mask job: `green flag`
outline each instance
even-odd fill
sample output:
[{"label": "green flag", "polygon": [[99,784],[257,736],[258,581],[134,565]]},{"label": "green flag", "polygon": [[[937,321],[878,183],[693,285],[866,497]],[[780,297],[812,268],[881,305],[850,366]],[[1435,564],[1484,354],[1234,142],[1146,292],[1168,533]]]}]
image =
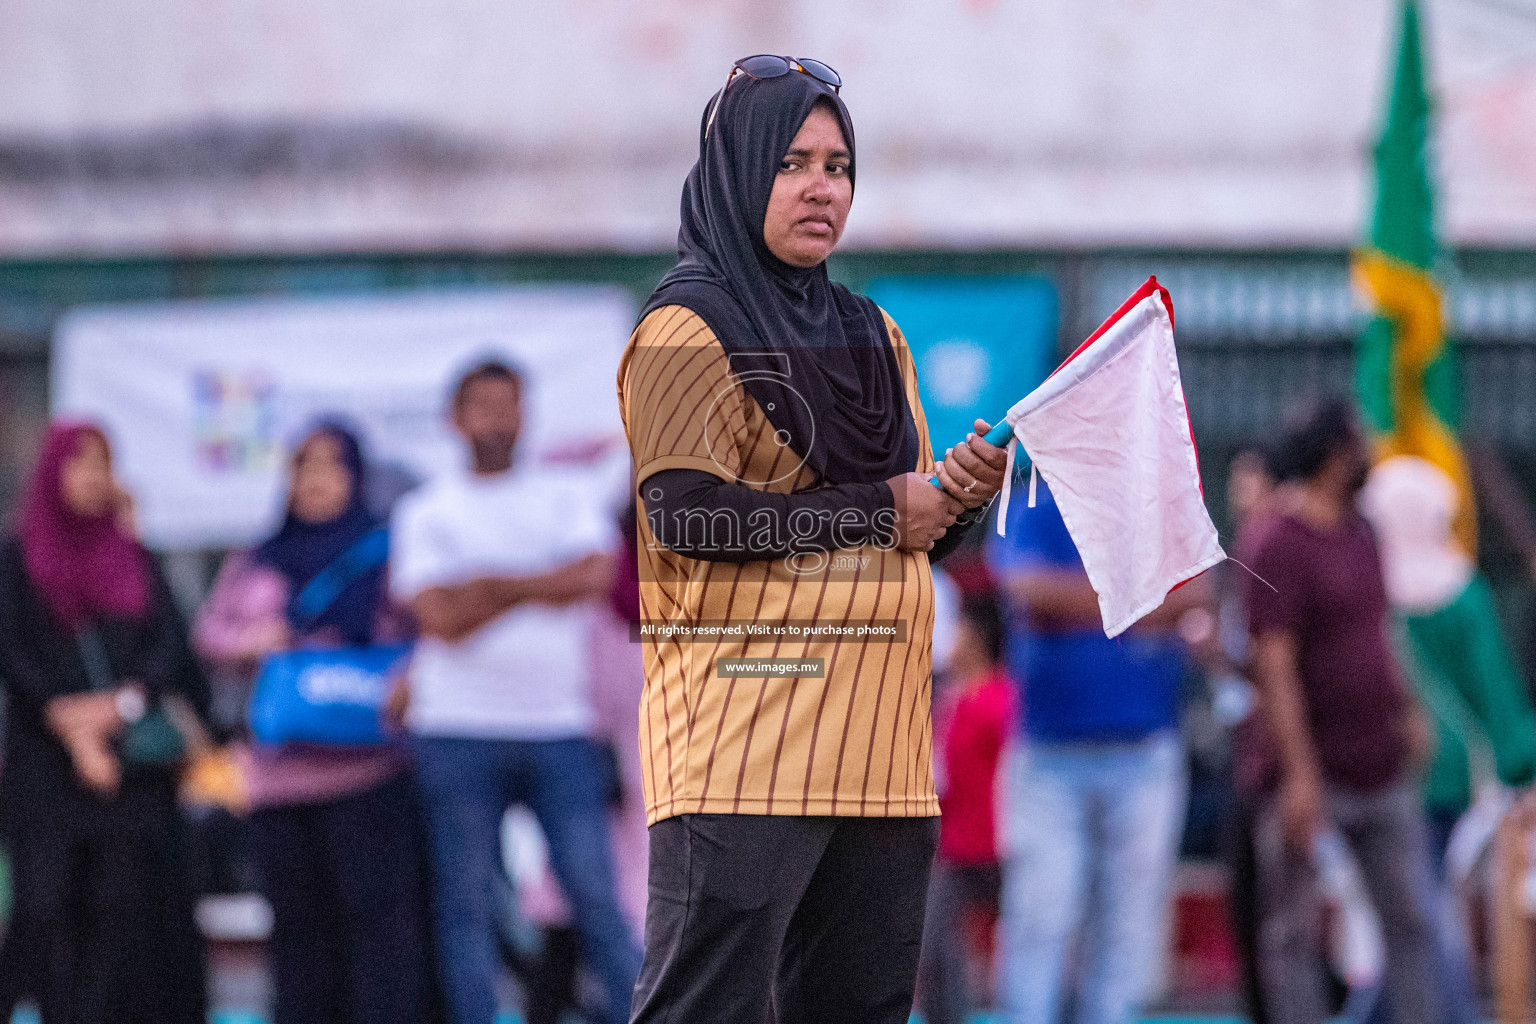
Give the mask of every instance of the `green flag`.
[{"label": "green flag", "polygon": [[1445,334],[1442,292],[1432,273],[1437,261],[1433,187],[1428,158],[1433,106],[1427,89],[1418,0],[1402,0],[1397,54],[1388,103],[1375,152],[1375,200],[1368,243],[1355,253],[1352,264],[1357,284],[1369,298],[1374,314],[1356,344],[1356,394],[1367,423],[1375,431],[1380,456],[1412,454],[1436,464],[1451,477],[1462,497],[1456,525],[1457,537],[1470,553],[1475,549],[1475,515],[1468,471],[1454,430],[1457,422],[1457,381],[1453,350]]}]

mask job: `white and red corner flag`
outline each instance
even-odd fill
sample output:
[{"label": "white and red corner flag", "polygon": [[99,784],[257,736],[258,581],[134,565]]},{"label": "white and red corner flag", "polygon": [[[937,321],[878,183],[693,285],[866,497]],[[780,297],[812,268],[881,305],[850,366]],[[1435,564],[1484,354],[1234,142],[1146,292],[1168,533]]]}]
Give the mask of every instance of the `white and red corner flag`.
[{"label": "white and red corner flag", "polygon": [[[1115,637],[1162,604],[1169,592],[1226,558],[1203,500],[1196,453],[1175,352],[1171,296],[1151,277],[1039,387],[1010,409],[1005,420],[1013,427],[1009,464],[1011,481],[1014,443],[1022,444],[1031,460],[1031,506],[1035,471],[1045,476],[1098,596],[1106,636]],[[1010,489],[1006,484],[998,519],[1000,534],[1005,529]]]}]

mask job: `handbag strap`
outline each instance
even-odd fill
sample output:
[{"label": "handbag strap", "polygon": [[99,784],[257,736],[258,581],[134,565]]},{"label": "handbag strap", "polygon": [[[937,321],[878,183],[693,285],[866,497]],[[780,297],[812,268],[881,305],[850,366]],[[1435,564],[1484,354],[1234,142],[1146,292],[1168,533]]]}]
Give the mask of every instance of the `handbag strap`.
[{"label": "handbag strap", "polygon": [[116,688],[115,677],[104,642],[95,626],[91,625],[82,625],[76,631],[76,642],[86,674],[88,685],[92,691],[107,691]]},{"label": "handbag strap", "polygon": [[335,602],[346,588],[370,572],[384,565],[387,561],[389,546],[388,529],[381,527],[364,534],[311,579],[293,599],[291,606],[296,623],[303,629],[312,626]]}]

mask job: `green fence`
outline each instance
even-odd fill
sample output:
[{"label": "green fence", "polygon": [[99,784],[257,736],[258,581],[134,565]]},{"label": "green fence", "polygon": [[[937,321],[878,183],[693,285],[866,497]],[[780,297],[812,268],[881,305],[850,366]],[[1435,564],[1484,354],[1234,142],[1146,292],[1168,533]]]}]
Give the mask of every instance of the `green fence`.
[{"label": "green fence", "polygon": [[[857,289],[878,275],[1036,273],[1056,283],[1062,311],[1058,345],[1065,351],[1076,344],[1149,273],[1156,273],[1173,293],[1186,391],[1207,478],[1219,483],[1231,450],[1246,439],[1272,434],[1287,404],[1308,393],[1339,392],[1349,387],[1351,341],[1361,318],[1350,293],[1347,252],[1310,250],[1235,252],[1119,250],[1104,252],[973,251],[852,253],[833,258],[833,274]],[[354,294],[546,281],[617,283],[641,300],[673,260],[668,253],[579,253],[338,255],[0,262],[0,508],[7,508],[46,405],[47,353],[53,326],[64,312],[79,304],[219,297]],[[1464,431],[1472,438],[1497,444],[1534,500],[1536,491],[1536,252],[1477,251],[1462,252],[1446,273],[1452,292],[1450,307],[1461,351]],[[1219,521],[1223,512],[1220,487],[1207,488]]]}]

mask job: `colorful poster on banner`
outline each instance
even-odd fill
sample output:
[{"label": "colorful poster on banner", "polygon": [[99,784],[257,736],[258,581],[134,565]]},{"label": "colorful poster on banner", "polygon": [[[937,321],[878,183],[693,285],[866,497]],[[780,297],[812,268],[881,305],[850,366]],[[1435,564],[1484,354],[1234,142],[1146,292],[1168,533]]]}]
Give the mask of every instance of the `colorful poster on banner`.
[{"label": "colorful poster on banner", "polygon": [[615,367],[635,318],[632,296],[618,287],[542,286],[349,297],[206,301],[82,307],[61,322],[52,359],[54,413],[88,417],[105,425],[113,439],[120,474],[134,495],[145,541],[162,550],[250,544],[279,517],[288,448],[295,435],[318,416],[339,416],[359,428],[377,469],[373,482],[392,496],[433,474],[453,470],[464,456],[447,418],[448,391],[455,376],[484,358],[499,358],[521,367],[528,376],[521,459],[559,462],[573,473],[586,473],[619,504],[627,496],[628,460],[614,387]]},{"label": "colorful poster on banner", "polygon": [[1019,397],[1037,386],[1055,366],[1058,304],[1055,286],[1048,278],[1021,275],[995,276],[908,276],[876,278],[865,293],[889,313],[909,342],[918,371],[921,397],[936,455],[963,439],[977,418],[1001,417]]}]

